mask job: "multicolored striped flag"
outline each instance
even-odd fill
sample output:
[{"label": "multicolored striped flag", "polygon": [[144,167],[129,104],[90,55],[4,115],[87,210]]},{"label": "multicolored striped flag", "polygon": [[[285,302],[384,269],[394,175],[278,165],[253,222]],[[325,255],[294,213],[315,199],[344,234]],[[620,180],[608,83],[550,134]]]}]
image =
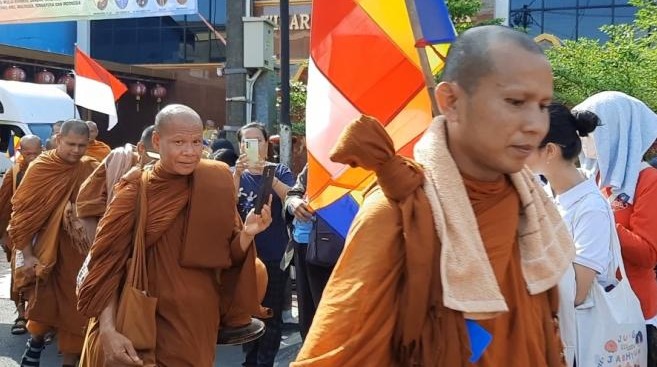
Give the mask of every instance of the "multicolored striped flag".
[{"label": "multicolored striped flag", "polygon": [[[416,45],[428,56],[431,70],[436,73],[443,68],[442,55],[446,55],[449,44],[456,37],[443,0],[313,0],[313,7],[306,119],[309,171],[308,195],[311,207],[341,235],[345,237],[362,200],[362,191],[375,180],[372,173],[331,162],[328,155],[344,127],[362,114],[373,116],[383,124],[395,143],[396,150],[402,155],[411,156],[414,145],[432,120],[431,105]],[[406,3],[413,1],[417,12],[417,20],[422,30],[422,37],[414,37]]]}]

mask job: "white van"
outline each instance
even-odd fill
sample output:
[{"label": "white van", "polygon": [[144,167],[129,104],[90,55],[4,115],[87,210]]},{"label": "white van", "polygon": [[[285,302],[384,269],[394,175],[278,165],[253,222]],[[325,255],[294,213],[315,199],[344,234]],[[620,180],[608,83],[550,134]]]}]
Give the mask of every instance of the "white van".
[{"label": "white van", "polygon": [[0,174],[5,172],[11,165],[6,153],[11,140],[12,131],[18,138],[28,134],[38,135],[44,144],[51,135],[52,131],[52,125],[57,121],[80,117],[73,100],[66,92],[65,85],[49,85],[0,80]]}]

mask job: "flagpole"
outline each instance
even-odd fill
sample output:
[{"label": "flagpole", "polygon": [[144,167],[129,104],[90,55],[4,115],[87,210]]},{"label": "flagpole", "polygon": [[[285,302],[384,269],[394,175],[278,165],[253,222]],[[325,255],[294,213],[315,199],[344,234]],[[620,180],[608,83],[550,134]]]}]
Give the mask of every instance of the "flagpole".
[{"label": "flagpole", "polygon": [[[416,45],[416,49],[418,53],[420,64],[424,77],[432,108],[433,116],[438,116],[440,113],[435,96],[435,91],[436,85],[433,73],[432,72],[425,47]],[[424,37],[420,24],[416,6],[415,0],[405,0],[406,5],[413,34],[416,42]]]},{"label": "flagpole", "polygon": [[[73,59],[74,57],[73,68],[73,72],[74,76],[76,76],[75,72],[77,64],[77,43],[78,42],[74,43],[74,52]],[[74,87],[74,93],[73,98],[74,102],[73,105],[73,115],[72,119],[75,119],[76,117],[76,102],[75,95],[76,97],[75,89]]]}]

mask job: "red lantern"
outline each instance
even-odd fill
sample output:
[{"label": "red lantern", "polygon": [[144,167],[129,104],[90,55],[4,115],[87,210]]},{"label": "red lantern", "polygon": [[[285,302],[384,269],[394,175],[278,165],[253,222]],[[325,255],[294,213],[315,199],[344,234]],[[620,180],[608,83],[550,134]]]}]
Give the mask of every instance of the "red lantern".
[{"label": "red lantern", "polygon": [[36,83],[41,84],[53,84],[55,81],[55,75],[51,72],[45,69],[40,72],[36,74],[35,79]]},{"label": "red lantern", "polygon": [[71,94],[74,92],[75,84],[75,80],[73,76],[69,74],[67,74],[62,76],[57,80],[57,84],[62,84],[66,85],[66,87],[67,93]]},{"label": "red lantern", "polygon": [[159,84],[155,84],[157,85],[151,90],[151,95],[155,98],[158,105],[158,110],[160,104],[167,94],[167,89],[163,86]]},{"label": "red lantern", "polygon": [[130,90],[131,94],[135,96],[137,103],[137,111],[139,111],[139,102],[144,95],[145,95],[147,91],[147,87],[142,83],[138,81],[136,82],[131,84],[130,86]]},{"label": "red lantern", "polygon": [[20,81],[22,81],[21,82],[26,80],[26,74],[24,70],[16,66],[12,66],[8,68],[7,68],[4,73],[3,75],[5,80]]}]

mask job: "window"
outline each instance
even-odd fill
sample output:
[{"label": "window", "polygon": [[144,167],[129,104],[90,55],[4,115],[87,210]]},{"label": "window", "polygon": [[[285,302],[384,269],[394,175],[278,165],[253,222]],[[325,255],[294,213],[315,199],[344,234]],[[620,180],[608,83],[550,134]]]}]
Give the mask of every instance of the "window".
[{"label": "window", "polygon": [[553,10],[549,11],[545,11],[543,21],[543,32],[546,33],[552,34],[562,39],[576,39],[577,35],[576,23],[577,11],[575,10]]},{"label": "window", "polygon": [[603,41],[607,40],[607,35],[600,31],[600,26],[612,24],[612,8],[591,8],[589,9],[580,9],[578,15],[578,37],[583,37],[597,39]]},{"label": "window", "polygon": [[0,124],[0,152],[6,152],[10,143],[11,139],[11,132],[13,131],[14,135],[20,138],[20,137],[24,136],[24,132],[17,126],[8,124]]},{"label": "window", "polygon": [[541,33],[552,34],[562,39],[575,39],[583,37],[606,41],[608,36],[599,30],[601,26],[611,24],[631,23],[635,19],[636,8],[628,4],[628,0],[511,0],[510,5],[509,20],[511,25],[516,27],[525,28],[530,36],[535,36]]}]

